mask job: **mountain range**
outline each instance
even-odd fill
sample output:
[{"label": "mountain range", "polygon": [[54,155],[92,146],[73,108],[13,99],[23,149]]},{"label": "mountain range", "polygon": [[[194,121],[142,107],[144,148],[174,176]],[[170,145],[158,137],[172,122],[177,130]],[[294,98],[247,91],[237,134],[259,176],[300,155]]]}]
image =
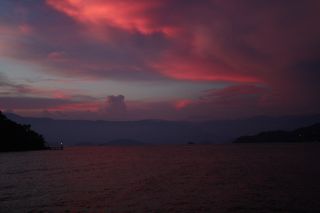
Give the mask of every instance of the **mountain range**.
[{"label": "mountain range", "polygon": [[40,118],[24,117],[11,113],[5,113],[8,118],[20,124],[30,124],[34,130],[41,134],[49,144],[54,145],[63,142],[66,146],[79,145],[95,145],[113,143],[116,141],[130,140],[137,141],[142,144],[184,144],[192,142],[197,144],[218,143],[226,143],[231,142],[242,135],[252,135],[264,131],[268,131],[273,129],[290,130],[320,122],[320,115],[286,116],[277,117],[261,116],[246,119],[205,121],[200,122],[182,121],[151,120],[129,121],[109,121],[99,120],[95,121],[85,120],[58,120],[47,118]]}]

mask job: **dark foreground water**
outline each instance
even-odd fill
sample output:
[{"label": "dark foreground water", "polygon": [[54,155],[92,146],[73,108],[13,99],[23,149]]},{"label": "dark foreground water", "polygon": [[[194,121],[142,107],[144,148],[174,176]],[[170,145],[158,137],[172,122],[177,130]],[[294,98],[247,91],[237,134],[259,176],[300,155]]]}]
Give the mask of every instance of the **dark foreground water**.
[{"label": "dark foreground water", "polygon": [[17,153],[0,153],[0,212],[37,212],[41,211],[50,212],[320,212],[320,144],[236,144],[227,145],[161,146],[68,148],[63,151],[44,151]]}]

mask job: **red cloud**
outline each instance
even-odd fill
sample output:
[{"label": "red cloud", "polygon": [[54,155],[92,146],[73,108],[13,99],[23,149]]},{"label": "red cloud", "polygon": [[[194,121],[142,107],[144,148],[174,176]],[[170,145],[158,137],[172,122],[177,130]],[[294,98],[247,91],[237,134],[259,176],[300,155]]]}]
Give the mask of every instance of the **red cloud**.
[{"label": "red cloud", "polygon": [[176,104],[174,104],[176,109],[179,110],[184,108],[192,104],[192,100],[185,99],[183,100],[179,100],[174,103]]},{"label": "red cloud", "polygon": [[66,59],[66,54],[64,52],[60,52],[57,51],[53,52],[52,52],[48,54],[48,59],[52,61],[65,61]]},{"label": "red cloud", "polygon": [[165,60],[165,59],[157,63],[150,65],[161,73],[166,76],[173,79],[181,80],[204,81],[216,81],[239,82],[247,82],[245,83],[254,82],[260,82],[259,78],[249,75],[245,75],[240,72],[237,72],[218,63],[213,63],[209,61],[197,58],[198,57],[181,59],[172,57],[171,59]]},{"label": "red cloud", "polygon": [[23,24],[18,27],[18,28],[21,33],[27,35],[31,34],[33,31],[32,27],[30,25],[26,24]]},{"label": "red cloud", "polygon": [[156,26],[148,16],[147,11],[157,8],[163,4],[163,1],[154,1],[144,0],[140,1],[132,0],[109,0],[105,1],[99,0],[91,0],[90,2],[83,0],[47,0],[47,4],[71,17],[80,22],[87,25],[92,26],[101,26],[106,25],[120,28],[125,30],[134,31],[138,31],[144,34],[149,34],[155,32],[159,32],[168,33],[172,30],[168,27],[164,26]]},{"label": "red cloud", "polygon": [[[260,75],[251,71],[259,68],[258,63],[231,47],[226,47],[223,38],[219,34],[226,31],[221,25],[221,17],[212,14],[207,8],[214,7],[211,3],[198,3],[189,1],[182,5],[179,1],[117,0],[46,0],[47,5],[67,15],[77,22],[82,23],[85,27],[74,26],[73,31],[69,31],[68,26],[54,27],[65,32],[63,36],[53,36],[44,30],[36,29],[38,40],[47,42],[43,46],[55,44],[58,51],[52,51],[51,47],[45,55],[46,61],[38,57],[47,51],[29,47],[30,43],[15,44],[15,48],[11,48],[12,54],[24,59],[33,60],[54,67],[51,71],[62,74],[66,76],[81,75],[105,77],[110,78],[123,78],[137,76],[155,76],[155,78],[167,78],[180,80],[203,81],[257,82],[261,81]],[[90,39],[100,38],[92,42],[82,35],[87,33],[94,35]],[[219,3],[220,7],[227,7],[223,4]],[[108,46],[104,42],[107,38]],[[19,48],[18,54],[14,51]],[[224,25],[229,26],[230,22]],[[198,6],[196,10],[193,6]]]},{"label": "red cloud", "polygon": [[89,102],[73,103],[69,103],[53,107],[47,108],[47,109],[50,113],[51,111],[56,112],[60,111],[58,112],[81,111],[98,111],[101,106],[101,102],[95,102],[91,101]]}]

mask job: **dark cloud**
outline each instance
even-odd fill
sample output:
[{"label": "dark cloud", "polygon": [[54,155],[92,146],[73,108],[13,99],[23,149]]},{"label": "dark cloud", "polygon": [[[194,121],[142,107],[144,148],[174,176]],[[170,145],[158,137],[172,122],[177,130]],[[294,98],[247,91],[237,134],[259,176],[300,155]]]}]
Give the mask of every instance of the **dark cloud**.
[{"label": "dark cloud", "polygon": [[200,97],[200,100],[207,101],[211,101],[215,103],[216,104],[221,104],[226,106],[229,105],[235,106],[237,107],[244,104],[246,105],[254,103],[257,104],[261,99],[264,96],[270,92],[267,88],[261,86],[253,85],[234,85],[236,86],[232,86],[221,89],[217,89],[206,91],[204,96]]},{"label": "dark cloud", "polygon": [[23,94],[31,92],[31,88],[30,88],[26,85],[21,84],[17,84],[9,80],[4,74],[0,73],[0,88],[1,90],[0,94],[2,95],[6,95],[6,96],[18,94],[22,93]]},{"label": "dark cloud", "polygon": [[43,109],[52,107],[56,107],[62,105],[70,103],[72,103],[72,101],[59,99],[39,98],[29,97],[0,97],[0,108],[3,109],[17,110],[20,109]]},{"label": "dark cloud", "polygon": [[110,95],[112,96],[108,96],[107,101],[107,105],[106,109],[108,113],[108,115],[112,117],[116,117],[120,116],[125,117],[124,113],[125,114],[127,110],[127,109],[125,101],[125,97],[122,95],[114,96],[116,95]]}]

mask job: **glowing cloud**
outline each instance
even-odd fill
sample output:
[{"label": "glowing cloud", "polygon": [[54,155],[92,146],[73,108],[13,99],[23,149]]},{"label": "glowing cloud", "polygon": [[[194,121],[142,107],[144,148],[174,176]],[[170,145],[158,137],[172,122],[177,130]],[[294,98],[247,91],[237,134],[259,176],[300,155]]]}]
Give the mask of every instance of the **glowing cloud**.
[{"label": "glowing cloud", "polygon": [[145,0],[141,1],[129,0],[109,0],[105,1],[99,0],[91,0],[90,2],[85,0],[47,0],[47,3],[54,8],[64,13],[78,21],[84,24],[88,25],[101,26],[106,25],[120,28],[126,30],[133,31],[137,31],[144,34],[149,34],[155,32],[162,32],[164,33],[171,30],[167,27],[155,26],[149,18],[148,18],[146,12],[158,7],[162,4],[161,1],[151,1]]},{"label": "glowing cloud", "polygon": [[185,100],[180,100],[175,102],[175,108],[178,110],[182,109],[192,104],[192,100],[184,99]]}]

